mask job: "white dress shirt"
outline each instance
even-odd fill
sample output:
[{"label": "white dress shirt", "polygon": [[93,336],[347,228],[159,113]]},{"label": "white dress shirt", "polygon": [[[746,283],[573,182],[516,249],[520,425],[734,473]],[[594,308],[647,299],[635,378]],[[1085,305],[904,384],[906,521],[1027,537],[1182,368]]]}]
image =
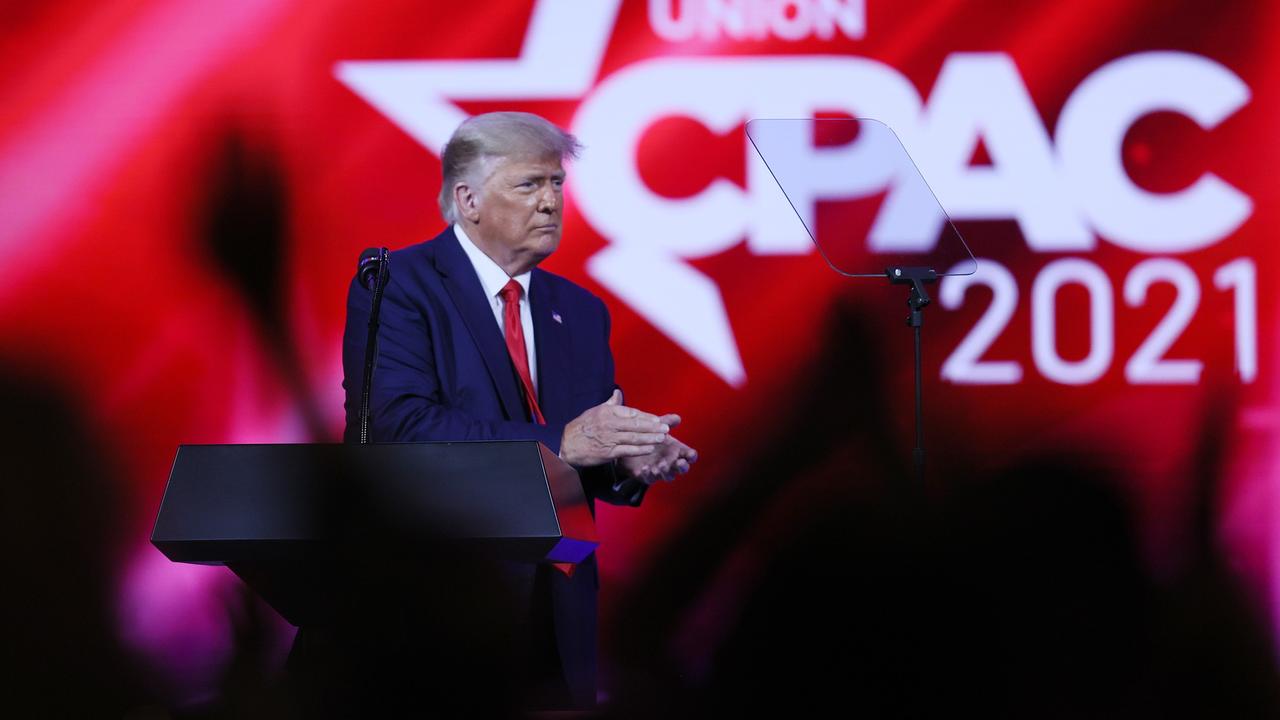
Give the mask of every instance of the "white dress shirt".
[{"label": "white dress shirt", "polygon": [[500,293],[511,279],[517,280],[523,290],[519,302],[520,316],[525,342],[531,380],[536,394],[538,385],[537,356],[535,350],[535,341],[529,294],[531,272],[526,272],[512,278],[470,239],[459,224],[455,224],[453,228],[461,246],[474,267],[492,310],[500,332],[505,339],[504,309],[505,305]]}]

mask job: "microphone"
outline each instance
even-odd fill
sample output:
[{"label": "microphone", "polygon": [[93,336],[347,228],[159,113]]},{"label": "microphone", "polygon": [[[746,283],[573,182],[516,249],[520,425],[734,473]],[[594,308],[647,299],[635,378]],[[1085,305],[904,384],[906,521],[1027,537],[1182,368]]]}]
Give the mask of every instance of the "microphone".
[{"label": "microphone", "polygon": [[368,248],[361,253],[358,264],[358,277],[361,284],[372,291],[372,297],[366,347],[359,420],[360,424],[359,444],[369,443],[369,431],[371,392],[377,355],[377,339],[381,301],[390,275],[389,250],[385,248]]},{"label": "microphone", "polygon": [[361,252],[358,263],[358,270],[359,282],[368,289],[372,290],[379,277],[382,265],[386,260],[385,254],[388,251],[384,248],[369,248]]}]

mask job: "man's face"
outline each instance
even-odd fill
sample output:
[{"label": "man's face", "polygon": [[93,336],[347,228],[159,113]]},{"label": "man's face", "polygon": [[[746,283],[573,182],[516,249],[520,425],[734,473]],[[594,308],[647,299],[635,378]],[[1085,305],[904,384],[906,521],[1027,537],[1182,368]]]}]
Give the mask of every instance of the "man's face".
[{"label": "man's face", "polygon": [[486,250],[510,275],[519,274],[530,269],[557,249],[562,231],[563,187],[565,174],[559,156],[519,156],[498,158],[479,192],[477,231]]}]

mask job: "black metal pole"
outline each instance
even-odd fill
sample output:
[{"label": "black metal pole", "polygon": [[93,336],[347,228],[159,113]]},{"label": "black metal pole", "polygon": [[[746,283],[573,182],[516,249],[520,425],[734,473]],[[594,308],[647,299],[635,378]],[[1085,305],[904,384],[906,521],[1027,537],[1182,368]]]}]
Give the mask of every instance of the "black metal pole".
[{"label": "black metal pole", "polygon": [[923,425],[923,402],[922,345],[921,330],[923,323],[923,309],[931,303],[925,284],[937,281],[937,274],[933,269],[920,267],[894,267],[886,268],[886,275],[893,284],[905,284],[911,286],[907,303],[910,311],[906,324],[913,329],[914,342],[915,446],[912,453],[917,489],[923,491],[925,480],[925,455]]},{"label": "black metal pole", "polygon": [[369,443],[369,424],[371,397],[371,390],[377,356],[377,339],[379,324],[380,307],[383,295],[389,276],[389,251],[382,247],[378,253],[376,273],[373,277],[372,298],[368,333],[366,347],[359,419],[360,424],[359,444]]},{"label": "black metal pole", "polygon": [[923,430],[922,405],[922,357],[921,330],[923,315],[921,310],[912,310],[912,324],[914,332],[915,357],[914,368],[915,400],[915,447],[913,451],[913,458],[916,474],[917,485],[922,489],[924,485],[924,476],[925,456]]}]

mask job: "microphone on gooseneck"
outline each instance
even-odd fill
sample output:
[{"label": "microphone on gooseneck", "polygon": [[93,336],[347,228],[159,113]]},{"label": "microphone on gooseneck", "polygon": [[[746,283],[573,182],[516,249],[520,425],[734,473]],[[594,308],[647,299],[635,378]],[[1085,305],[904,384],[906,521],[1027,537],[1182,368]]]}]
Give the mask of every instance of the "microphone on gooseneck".
[{"label": "microphone on gooseneck", "polygon": [[369,248],[361,252],[358,263],[359,283],[372,291],[384,261],[383,254],[387,249]]},{"label": "microphone on gooseneck", "polygon": [[377,335],[379,324],[380,303],[390,275],[389,250],[385,248],[368,248],[361,253],[358,263],[358,281],[373,293],[371,305],[368,336],[366,346],[361,402],[359,414],[360,429],[359,444],[368,444],[369,437],[370,396],[377,354]]}]

